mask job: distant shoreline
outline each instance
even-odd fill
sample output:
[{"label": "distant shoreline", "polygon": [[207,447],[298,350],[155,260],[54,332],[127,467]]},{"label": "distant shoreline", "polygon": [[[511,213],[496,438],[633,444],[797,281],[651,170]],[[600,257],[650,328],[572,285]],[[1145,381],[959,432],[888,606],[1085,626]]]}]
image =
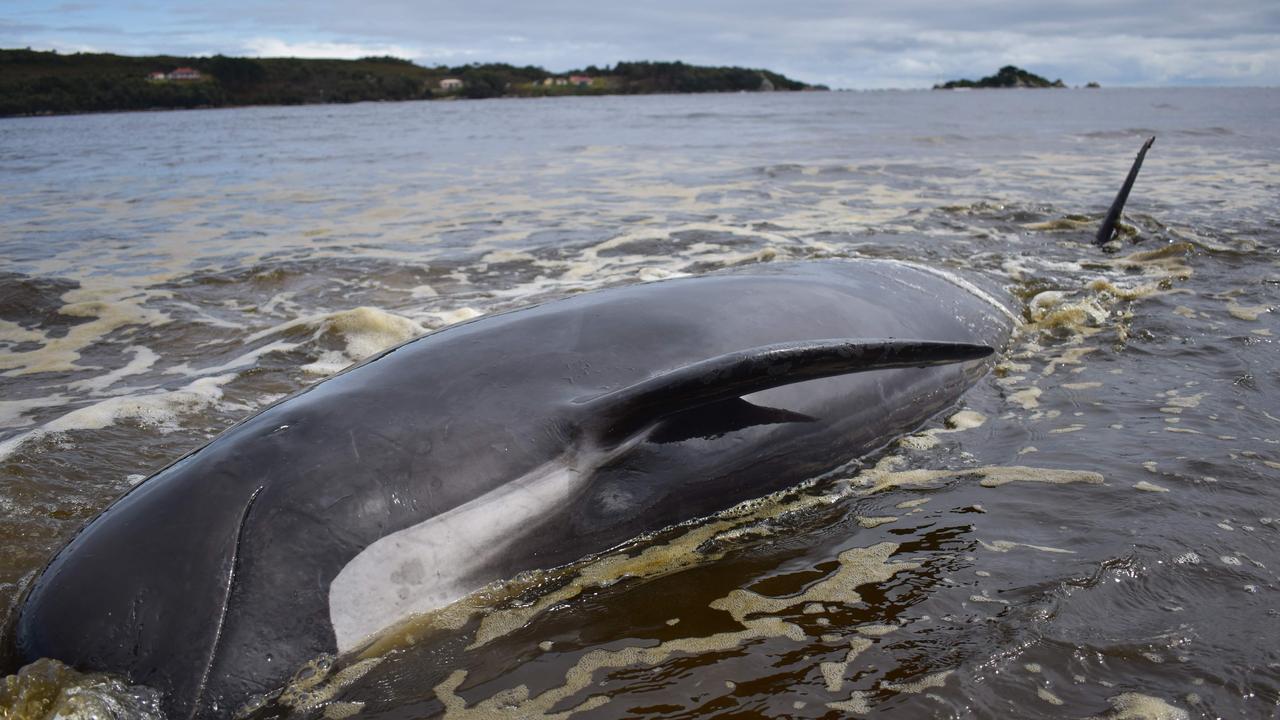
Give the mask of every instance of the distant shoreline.
[{"label": "distant shoreline", "polygon": [[0,49],[0,117],[35,117],[93,113],[239,107],[350,104],[355,102],[618,95],[799,91],[827,90],[824,86],[811,85],[765,69],[696,66],[678,62],[620,62],[615,65],[556,74],[535,66],[517,67],[498,63],[428,68],[395,57],[371,57],[358,60],[150,56],[142,57],[89,53],[66,55],[51,52]]}]

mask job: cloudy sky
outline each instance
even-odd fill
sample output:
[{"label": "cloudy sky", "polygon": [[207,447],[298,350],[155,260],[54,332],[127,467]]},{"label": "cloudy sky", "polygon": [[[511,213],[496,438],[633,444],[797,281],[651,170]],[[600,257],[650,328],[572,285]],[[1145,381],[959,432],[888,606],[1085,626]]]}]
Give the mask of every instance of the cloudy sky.
[{"label": "cloudy sky", "polygon": [[339,57],[392,54],[430,65],[493,61],[539,65],[554,71],[640,59],[768,68],[801,80],[843,88],[927,87],[940,80],[989,74],[1009,63],[1073,85],[1098,80],[1105,85],[1280,85],[1280,0],[975,0],[792,0],[590,0],[523,2],[516,0],[215,0],[164,3],[123,0],[5,0],[0,5],[0,47],[149,54]]}]

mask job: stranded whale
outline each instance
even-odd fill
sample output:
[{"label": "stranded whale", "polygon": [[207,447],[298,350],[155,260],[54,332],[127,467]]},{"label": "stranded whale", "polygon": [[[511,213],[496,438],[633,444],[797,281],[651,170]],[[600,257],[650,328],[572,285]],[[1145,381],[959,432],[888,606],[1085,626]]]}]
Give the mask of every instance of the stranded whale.
[{"label": "stranded whale", "polygon": [[279,402],[150,477],[97,517],[58,553],[30,588],[17,617],[12,642],[21,662],[52,656],[84,670],[111,671],[161,690],[171,718],[225,718],[253,696],[280,686],[304,662],[320,654],[351,650],[385,627],[524,570],[554,567],[612,547],[641,533],[708,514],[820,474],[914,429],[958,399],[988,368],[983,359],[1006,341],[1016,320],[995,293],[948,272],[893,261],[825,261],[755,266],[722,273],[604,290],[471,321],[419,338]]}]

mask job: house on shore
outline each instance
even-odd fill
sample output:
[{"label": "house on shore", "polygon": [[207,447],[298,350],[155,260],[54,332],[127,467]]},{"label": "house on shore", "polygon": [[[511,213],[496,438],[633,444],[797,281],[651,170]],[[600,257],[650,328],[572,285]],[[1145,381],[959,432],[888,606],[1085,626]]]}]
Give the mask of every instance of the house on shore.
[{"label": "house on shore", "polygon": [[589,87],[592,83],[592,77],[585,75],[571,75],[568,79],[569,84],[579,87]]},{"label": "house on shore", "polygon": [[157,71],[152,72],[147,75],[148,80],[154,82],[179,81],[198,81],[204,78],[203,74],[198,70],[188,67],[179,67],[168,73]]},{"label": "house on shore", "polygon": [[439,89],[446,91],[451,91],[463,89],[464,82],[458,78],[448,77],[443,79],[439,83]]},{"label": "house on shore", "polygon": [[563,86],[569,84],[569,79],[564,77],[548,77],[541,82],[545,86]]}]

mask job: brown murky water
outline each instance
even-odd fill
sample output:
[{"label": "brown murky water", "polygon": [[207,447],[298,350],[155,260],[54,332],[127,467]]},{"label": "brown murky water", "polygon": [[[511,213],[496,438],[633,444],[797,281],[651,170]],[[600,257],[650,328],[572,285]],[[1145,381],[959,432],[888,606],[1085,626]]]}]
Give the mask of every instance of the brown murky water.
[{"label": "brown murky water", "polygon": [[[318,661],[278,697],[245,710],[261,717],[647,717],[1271,717],[1279,704],[1280,368],[1275,347],[1280,290],[1278,90],[1149,90],[662,97],[256,109],[11,120],[0,125],[0,601],[6,609],[58,545],[123,490],[247,414],[386,346],[465,318],[597,288],[757,262],[832,257],[892,257],[986,273],[1020,301],[1026,323],[992,375],[925,430],[823,479],[702,522],[657,533],[601,558],[499,587],[396,632],[361,656]],[[78,675],[45,662],[0,684],[0,707],[16,717],[154,717],[155,697],[118,679]],[[1113,253],[1087,243],[1144,135],[1159,135],[1128,207],[1133,231]]]}]

